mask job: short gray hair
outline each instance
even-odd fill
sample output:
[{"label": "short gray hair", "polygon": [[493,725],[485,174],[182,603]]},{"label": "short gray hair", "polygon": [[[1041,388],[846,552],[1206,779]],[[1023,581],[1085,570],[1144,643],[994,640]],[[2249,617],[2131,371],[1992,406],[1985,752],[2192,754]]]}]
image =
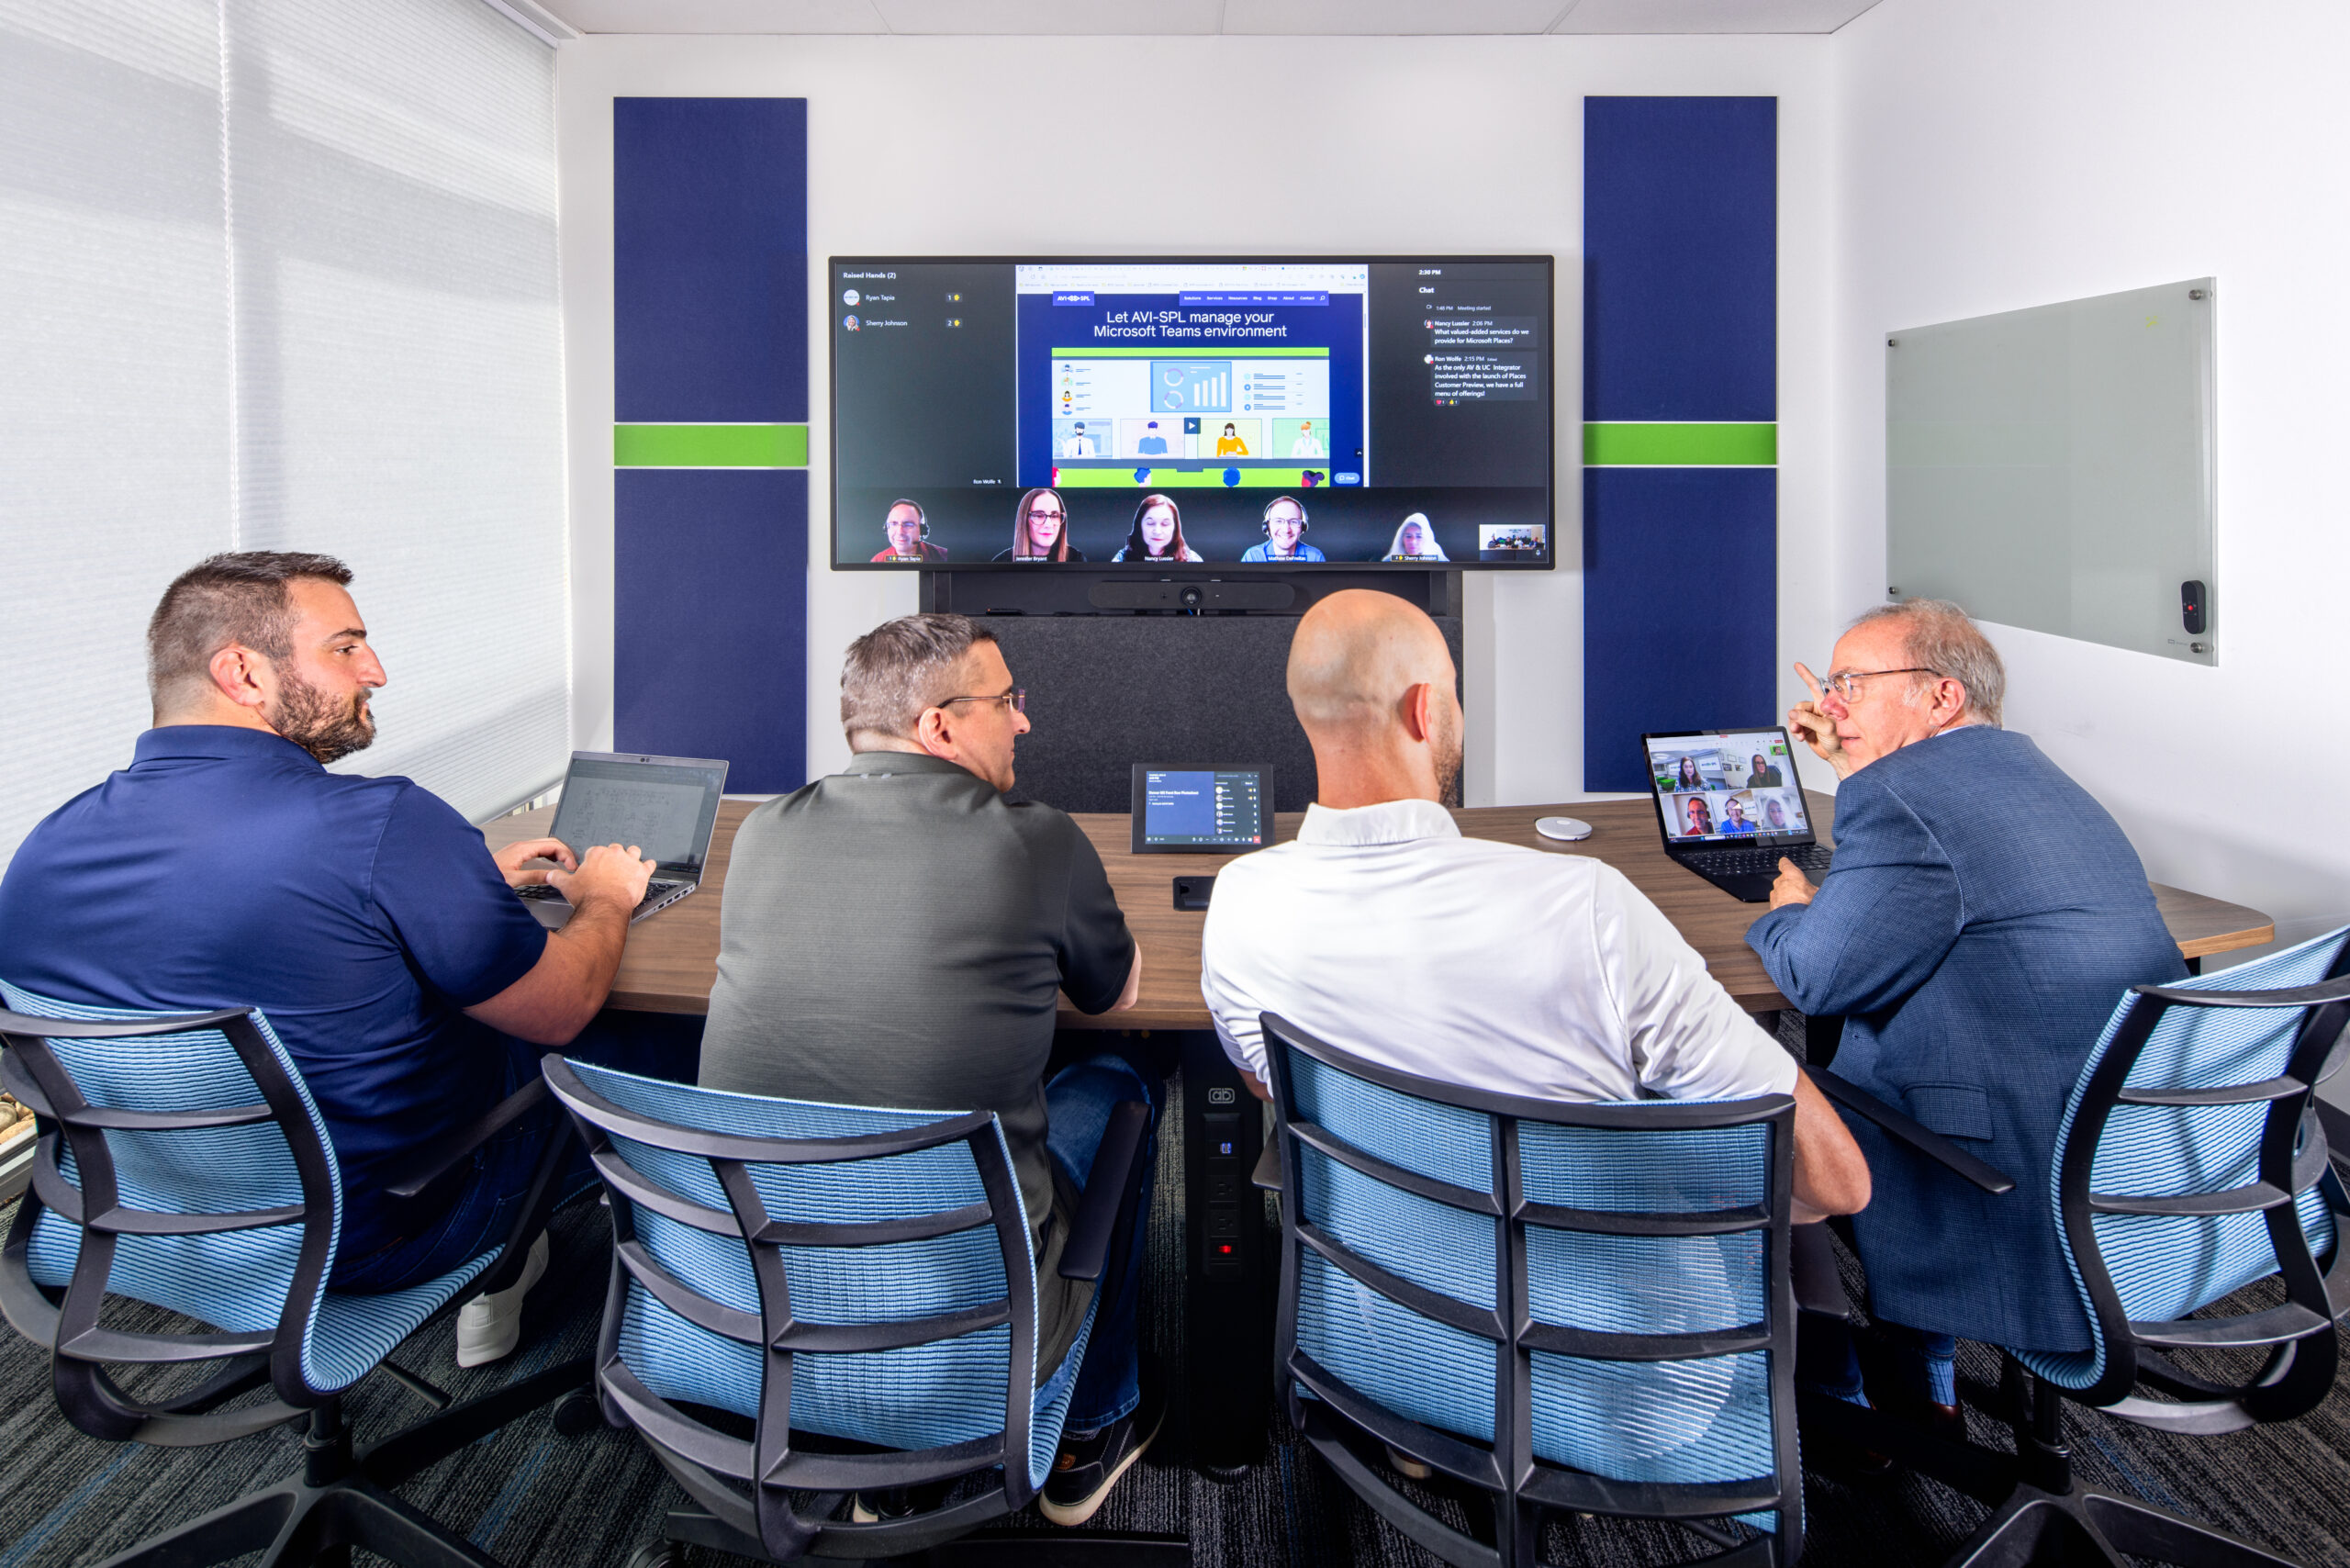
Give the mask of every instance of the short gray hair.
[{"label": "short gray hair", "polygon": [[841,717],[845,731],[851,736],[862,732],[910,738],[923,711],[952,693],[948,687],[964,659],[975,646],[997,642],[993,633],[962,614],[925,612],[892,620],[862,635],[849,646],[841,678]]},{"label": "short gray hair", "polygon": [[1959,680],[1966,692],[1967,709],[1978,721],[1998,728],[2002,722],[2006,675],[1999,653],[1960,606],[1949,600],[1920,599],[1873,608],[1853,621],[1852,629],[1888,622],[1897,622],[1903,632],[1908,659],[1936,677]]}]

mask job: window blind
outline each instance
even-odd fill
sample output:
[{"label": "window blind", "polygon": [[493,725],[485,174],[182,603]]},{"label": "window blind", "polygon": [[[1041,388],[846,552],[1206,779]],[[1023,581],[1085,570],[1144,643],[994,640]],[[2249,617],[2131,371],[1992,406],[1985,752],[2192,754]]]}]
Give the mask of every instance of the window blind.
[{"label": "window blind", "polygon": [[11,433],[0,468],[0,856],[54,806],[125,763],[148,718],[141,642],[144,621],[172,575],[218,549],[303,548],[340,554],[392,683],[377,697],[378,742],[338,767],[411,776],[476,820],[536,791],[559,776],[567,749],[569,680],[552,50],[478,0],[0,0],[0,404]]}]

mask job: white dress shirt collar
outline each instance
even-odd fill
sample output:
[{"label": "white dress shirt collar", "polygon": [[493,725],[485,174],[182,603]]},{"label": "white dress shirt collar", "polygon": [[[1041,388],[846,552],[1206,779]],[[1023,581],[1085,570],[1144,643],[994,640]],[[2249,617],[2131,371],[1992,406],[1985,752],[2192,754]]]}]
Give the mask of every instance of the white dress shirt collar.
[{"label": "white dress shirt collar", "polygon": [[1344,811],[1311,803],[1296,838],[1300,844],[1337,846],[1364,846],[1404,843],[1431,838],[1460,838],[1460,828],[1444,807],[1424,799],[1402,799]]}]

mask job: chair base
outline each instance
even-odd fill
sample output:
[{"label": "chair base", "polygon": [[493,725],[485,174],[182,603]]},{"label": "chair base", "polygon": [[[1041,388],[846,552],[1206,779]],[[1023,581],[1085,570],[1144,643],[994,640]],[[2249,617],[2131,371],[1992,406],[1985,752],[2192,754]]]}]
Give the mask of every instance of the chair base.
[{"label": "chair base", "polygon": [[107,1560],[100,1568],[199,1568],[260,1551],[263,1568],[308,1564],[344,1568],[354,1547],[409,1568],[500,1568],[496,1560],[392,1494],[389,1488],[537,1407],[587,1383],[592,1370],[585,1358],[541,1372],[483,1397],[448,1408],[354,1455],[335,1399],[313,1412],[303,1476],[241,1498]]},{"label": "chair base", "polygon": [[[2045,1403],[2047,1425],[2036,1433],[2025,1409],[2009,1412],[2018,1449],[2027,1459],[1943,1438],[1884,1413],[1807,1391],[1797,1399],[1807,1430],[1885,1454],[1991,1506],[1993,1513],[1945,1563],[1945,1568],[2018,1568],[2035,1563],[2102,1563],[2122,1568],[2132,1556],[2188,1568],[2303,1568],[2302,1564],[2136,1497],[2081,1484],[2073,1478],[2069,1452],[2061,1446],[2061,1401],[2053,1389],[2042,1388],[2033,1398]],[[2036,1473],[2046,1486],[2026,1478]]]},{"label": "chair base", "polygon": [[2133,1496],[2083,1486],[2057,1495],[2025,1484],[2019,1486],[1947,1563],[1946,1568],[2025,1568],[2029,1564],[2098,1562],[2126,1568],[2132,1558],[2148,1558],[2187,1568],[2301,1568],[2299,1564],[2224,1532],[2164,1510]]},{"label": "chair base", "polygon": [[[1189,1568],[1192,1550],[1185,1538],[1136,1533],[1084,1533],[1006,1530],[963,1536],[890,1561],[933,1568]],[[744,1537],[705,1510],[686,1508],[670,1510],[666,1517],[662,1545],[693,1544],[765,1561],[765,1553],[756,1540]],[[853,1559],[813,1553],[800,1560],[811,1563],[844,1562]],[[666,1556],[672,1565],[678,1560],[673,1549]],[[652,1561],[647,1553],[639,1553],[639,1562]]]}]

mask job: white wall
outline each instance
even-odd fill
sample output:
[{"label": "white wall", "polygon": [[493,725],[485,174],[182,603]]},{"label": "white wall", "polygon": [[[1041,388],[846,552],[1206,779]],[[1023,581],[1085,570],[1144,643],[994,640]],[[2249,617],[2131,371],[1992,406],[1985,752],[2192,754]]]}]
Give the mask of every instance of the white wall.
[{"label": "white wall", "polygon": [[2011,675],[2008,724],[2026,733],[2116,814],[2155,879],[2268,911],[2286,942],[2350,921],[2350,835],[2335,781],[2350,775],[2338,648],[2349,546],[2336,473],[2350,417],[2350,313],[2344,310],[2350,123],[2342,107],[2339,62],[2350,52],[2350,9],[2327,0],[2221,6],[2155,0],[1886,0],[1834,37],[1833,545],[1823,560],[1835,611],[1847,616],[1882,599],[1885,582],[1883,339],[1891,330],[2209,274],[2218,278],[2218,563],[2212,590],[2220,663],[2209,669],[2025,631],[1993,628]]},{"label": "white wall", "polygon": [[[1580,365],[1581,99],[1585,94],[1775,95],[1780,98],[1781,636],[1789,658],[1824,650],[1835,606],[1814,564],[1827,552],[1827,39],[858,39],[589,37],[561,50],[557,89],[574,505],[578,744],[608,745],[610,733],[611,342],[610,100],[616,95],[803,95],[809,99],[813,409],[808,709],[811,770],[828,771],[846,756],[835,722],[839,655],[853,635],[916,606],[913,578],[827,570],[823,257],[837,253],[1533,252],[1559,256],[1561,537],[1579,539]],[[1582,794],[1581,574],[1570,567],[1535,576],[1468,575],[1471,802],[1548,802]],[[1095,168],[1166,171],[1102,188],[1073,187],[1063,174],[1077,151]],[[1185,123],[1225,127],[1212,137],[1169,130],[1176,110]]]}]

